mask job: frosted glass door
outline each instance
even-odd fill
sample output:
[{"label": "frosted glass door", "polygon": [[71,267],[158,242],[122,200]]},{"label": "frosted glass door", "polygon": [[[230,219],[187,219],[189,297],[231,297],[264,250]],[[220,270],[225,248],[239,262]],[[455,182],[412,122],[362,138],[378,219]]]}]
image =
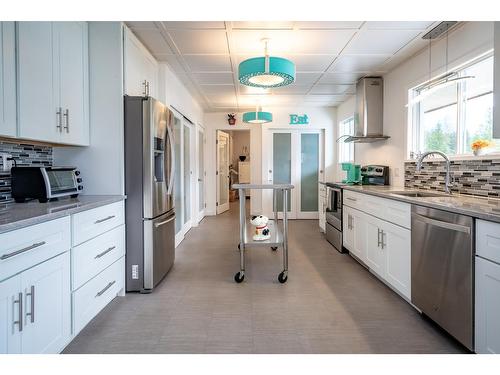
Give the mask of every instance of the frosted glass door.
[{"label": "frosted glass door", "polygon": [[301,142],[300,182],[300,212],[318,212],[318,198],[319,164],[320,146],[318,133],[300,133]]},{"label": "frosted glass door", "polygon": [[[272,153],[273,157],[272,168],[273,184],[288,184],[292,183],[292,133],[273,133],[273,146]],[[273,198],[274,206],[274,210],[283,211],[283,200],[282,193],[276,190],[277,202]],[[289,211],[291,211],[291,194],[289,193],[287,206]]]},{"label": "frosted glass door", "polygon": [[199,130],[198,133],[198,140],[199,138],[198,149],[199,166],[198,170],[198,200],[199,220],[204,216],[204,135],[203,131]]}]

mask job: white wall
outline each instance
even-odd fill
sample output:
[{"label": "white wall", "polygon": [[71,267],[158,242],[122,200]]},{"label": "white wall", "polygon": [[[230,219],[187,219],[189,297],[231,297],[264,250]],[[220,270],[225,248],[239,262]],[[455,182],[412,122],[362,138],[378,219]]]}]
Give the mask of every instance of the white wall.
[{"label": "white wall", "polygon": [[[408,90],[427,80],[429,76],[428,67],[428,48],[423,50],[384,75],[384,134],[390,136],[389,140],[367,144],[355,144],[355,161],[359,164],[380,164],[389,165],[391,169],[391,185],[404,186],[404,161],[408,155],[407,144],[408,110],[405,106],[408,98]],[[493,48],[493,22],[468,22],[449,35],[449,68],[453,68]],[[432,50],[432,77],[441,74],[445,71],[445,39],[433,43]],[[350,110],[349,103],[339,107],[339,112]]]},{"label": "white wall", "polygon": [[[273,113],[273,122],[265,125],[247,124],[242,122],[242,113],[237,114],[237,122],[235,126],[228,125],[227,118],[227,113],[218,112],[214,113],[205,113],[204,122],[206,129],[206,162],[207,182],[206,189],[207,215],[214,215],[216,206],[216,181],[215,177],[216,167],[216,130],[250,129],[251,133],[250,151],[251,183],[262,183],[263,168],[267,166],[267,146],[263,146],[263,140],[267,139],[269,129],[324,129],[325,135],[325,167],[324,172],[326,180],[332,180],[335,172],[334,156],[336,148],[335,144],[336,108],[306,107],[278,107],[276,108],[262,108]],[[289,125],[289,114],[304,114],[308,115],[310,124],[305,126]],[[262,213],[262,196],[255,191],[251,193],[251,214]]]},{"label": "white wall", "polygon": [[[338,131],[338,124],[343,121],[353,116],[355,111],[356,101],[355,95],[347,100],[337,107],[337,120],[335,136],[336,139],[342,135]],[[333,181],[340,181],[345,178],[345,172],[343,172],[338,164],[338,150],[339,149],[335,148],[335,154],[334,158],[335,162],[335,168],[334,177]],[[343,143],[343,140],[339,141]]]}]

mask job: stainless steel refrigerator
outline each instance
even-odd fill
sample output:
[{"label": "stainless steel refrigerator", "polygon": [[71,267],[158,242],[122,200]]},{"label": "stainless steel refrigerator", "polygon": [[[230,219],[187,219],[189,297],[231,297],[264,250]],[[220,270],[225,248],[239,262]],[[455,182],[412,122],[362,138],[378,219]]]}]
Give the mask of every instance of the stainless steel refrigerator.
[{"label": "stainless steel refrigerator", "polygon": [[124,96],[125,124],[125,171],[126,215],[126,291],[151,292],[165,276],[173,265],[175,257],[175,235],[174,182],[175,170],[174,153],[173,114],[166,106],[154,98]]}]

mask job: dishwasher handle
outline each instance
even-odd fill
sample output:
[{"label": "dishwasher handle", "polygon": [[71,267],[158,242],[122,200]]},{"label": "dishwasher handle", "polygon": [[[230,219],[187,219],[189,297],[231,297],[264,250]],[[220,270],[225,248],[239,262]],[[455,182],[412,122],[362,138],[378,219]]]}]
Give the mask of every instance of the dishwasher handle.
[{"label": "dishwasher handle", "polygon": [[448,222],[431,218],[428,217],[420,214],[414,213],[412,213],[412,216],[416,219],[427,224],[455,231],[463,232],[470,235],[471,233],[471,228],[468,226],[461,225]]}]

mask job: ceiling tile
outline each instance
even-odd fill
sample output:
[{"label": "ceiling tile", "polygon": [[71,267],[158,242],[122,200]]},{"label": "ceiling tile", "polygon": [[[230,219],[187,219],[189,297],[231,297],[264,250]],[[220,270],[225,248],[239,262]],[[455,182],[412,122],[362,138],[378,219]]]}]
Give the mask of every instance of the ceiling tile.
[{"label": "ceiling tile", "polygon": [[202,84],[233,84],[233,73],[229,72],[225,72],[221,73],[217,72],[206,72],[202,73],[192,73],[197,83]]},{"label": "ceiling tile", "polygon": [[182,55],[189,67],[192,72],[211,72],[215,71],[222,72],[232,72],[231,64],[229,56],[225,55]]},{"label": "ceiling tile", "polygon": [[314,83],[320,78],[322,73],[313,73],[301,72],[297,72],[296,75],[296,79],[295,83],[298,85],[310,85]]},{"label": "ceiling tile", "polygon": [[232,29],[292,29],[294,23],[291,21],[232,21]]},{"label": "ceiling tile", "polygon": [[393,54],[419,35],[422,32],[418,30],[364,30],[356,35],[343,52],[346,54]]},{"label": "ceiling tile", "polygon": [[364,23],[361,21],[298,21],[294,23],[294,26],[303,29],[358,29]]},{"label": "ceiling tile", "polygon": [[387,29],[408,30],[423,30],[429,27],[433,24],[433,21],[368,21],[365,27],[368,29]]},{"label": "ceiling tile", "polygon": [[263,38],[269,38],[268,48],[270,55],[274,55],[278,53],[288,53],[293,50],[295,44],[294,35],[295,37],[294,31],[286,30],[245,30],[237,29],[232,32],[232,52],[241,55],[250,55],[255,56],[264,55],[264,44],[262,41]]},{"label": "ceiling tile", "polygon": [[173,52],[164,37],[158,29],[134,29],[133,32],[137,37],[148,49],[152,54],[172,54]]},{"label": "ceiling tile", "polygon": [[320,84],[314,86],[311,91],[311,94],[344,94],[353,85],[330,85]]},{"label": "ceiling tile", "polygon": [[168,32],[179,50],[183,54],[228,54],[229,52],[227,44],[226,32],[223,30],[203,30],[181,29],[177,29],[173,30],[169,30]]},{"label": "ceiling tile", "polygon": [[358,82],[356,81],[364,75],[360,73],[325,73],[321,78],[319,82],[321,84],[352,84],[356,82]]},{"label": "ceiling tile", "polygon": [[336,57],[335,55],[295,55],[286,57],[290,59],[296,64],[296,72],[324,72],[330,65],[334,61]]},{"label": "ceiling tile", "polygon": [[166,29],[225,29],[225,21],[163,21],[162,23]]},{"label": "ceiling tile", "polygon": [[305,101],[310,102],[332,102],[337,101],[337,102],[343,99],[344,95],[326,95],[321,94],[320,96],[319,94],[311,95],[311,94],[306,96]]},{"label": "ceiling tile", "polygon": [[292,84],[290,85],[278,88],[272,90],[274,96],[275,95],[296,94],[300,94],[304,95],[308,93],[308,92],[311,88],[311,85],[304,85]]},{"label": "ceiling tile", "polygon": [[356,30],[300,30],[295,33],[293,53],[300,54],[327,54],[338,55],[356,32]]},{"label": "ceiling tile", "polygon": [[234,85],[230,84],[232,85],[200,85],[200,87],[202,91],[205,95],[213,95],[230,96],[234,96],[235,94],[235,89]]},{"label": "ceiling tile", "polygon": [[345,55],[339,57],[333,64],[331,68],[330,66],[329,72],[349,72],[368,73],[375,70],[387,60],[389,56],[385,55]]}]

